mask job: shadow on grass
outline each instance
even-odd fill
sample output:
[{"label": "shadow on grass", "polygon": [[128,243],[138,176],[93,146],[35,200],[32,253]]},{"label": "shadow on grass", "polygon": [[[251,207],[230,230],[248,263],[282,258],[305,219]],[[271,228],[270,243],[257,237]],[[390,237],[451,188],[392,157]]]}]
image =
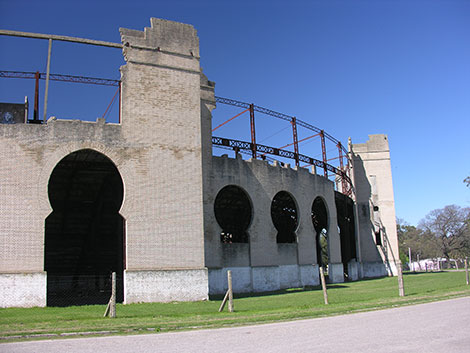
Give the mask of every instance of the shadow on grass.
[{"label": "shadow on grass", "polygon": [[[314,291],[321,291],[322,289],[320,285],[315,286],[308,286],[301,288],[292,288],[266,292],[248,293],[234,293],[234,298],[238,299],[243,298],[253,298],[267,296],[273,296],[294,293]],[[327,284],[327,289],[341,289],[348,288],[351,286],[349,284],[360,282],[375,281],[385,278],[389,278],[389,276],[382,276],[384,277],[362,278],[358,281],[347,281],[343,283],[331,284]],[[412,272],[408,271],[403,273],[404,277],[408,276],[432,274],[436,274],[450,271],[440,270],[440,271],[418,272],[420,271]],[[225,292],[224,294],[211,295],[209,296],[210,300],[216,301],[224,299]],[[413,293],[407,293],[409,295]],[[393,277],[397,278],[396,276]]]},{"label": "shadow on grass", "polygon": [[[243,298],[251,298],[267,296],[272,296],[286,294],[304,292],[317,291],[321,291],[322,289],[320,285],[316,286],[308,286],[301,288],[292,288],[273,291],[266,292],[246,293],[234,293],[234,298],[238,299]],[[348,284],[328,284],[326,289],[345,288],[349,288]],[[210,295],[208,300],[222,300],[225,294],[217,294],[215,295]]]},{"label": "shadow on grass", "polygon": [[431,271],[425,272],[427,271],[419,272],[420,271],[412,272],[411,271],[405,272],[403,274],[404,276],[419,275],[432,274],[448,272],[444,270],[439,270],[441,271]]}]

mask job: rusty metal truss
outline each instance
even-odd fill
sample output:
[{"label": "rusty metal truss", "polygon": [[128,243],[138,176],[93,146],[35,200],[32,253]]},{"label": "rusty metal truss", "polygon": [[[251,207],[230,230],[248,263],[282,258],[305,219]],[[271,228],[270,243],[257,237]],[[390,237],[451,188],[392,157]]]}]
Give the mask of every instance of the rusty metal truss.
[{"label": "rusty metal truss", "polygon": [[[292,116],[252,104],[228,98],[220,97],[215,97],[217,103],[235,106],[246,110],[215,128],[213,131],[246,111],[250,111],[251,142],[212,136],[212,144],[218,147],[234,150],[237,153],[251,154],[253,158],[257,158],[273,160],[265,155],[271,155],[294,160],[297,167],[300,167],[299,162],[303,162],[307,165],[313,165],[323,169],[325,177],[328,177],[328,171],[341,178],[342,192],[351,197],[353,190],[353,186],[351,180],[348,175],[349,171],[349,160],[346,168],[343,163],[343,157],[348,159],[348,151],[342,146],[341,142],[323,130],[319,128]],[[289,122],[292,126],[293,132],[293,143],[283,147],[294,145],[294,151],[290,151],[280,148],[263,145],[256,142],[255,126],[255,112],[261,113],[267,115]],[[119,98],[120,100],[121,81],[103,78],[99,78],[79,76],[56,74],[49,74],[49,80],[67,82],[101,85],[119,87]],[[36,86],[34,119],[29,122],[39,122],[38,116],[38,99],[37,95],[38,87],[38,79],[46,79],[46,74],[37,72],[0,71],[0,78],[23,78],[36,80]],[[322,161],[299,153],[299,143],[306,139],[320,135],[322,146]],[[326,139],[334,143],[338,149],[339,156],[328,160],[326,155],[325,140]],[[299,141],[297,134],[297,126],[300,126],[316,133],[316,134]],[[329,160],[337,159],[339,158],[339,169],[328,163]],[[119,122],[120,120],[120,110],[119,112]]]},{"label": "rusty metal truss", "polygon": [[351,186],[351,180],[345,172],[329,164],[314,158],[301,154],[296,154],[295,152],[259,144],[254,145],[249,142],[214,136],[212,138],[212,144],[216,146],[223,146],[234,150],[247,152],[251,153],[254,150],[262,154],[268,154],[294,160],[295,161],[298,157],[298,160],[323,169],[339,176]]},{"label": "rusty metal truss", "polygon": [[[115,80],[102,78],[98,78],[79,76],[68,75],[54,74],[50,74],[48,79],[55,81],[69,82],[80,83],[102,85],[119,87],[120,80]],[[34,72],[3,71],[0,71],[0,77],[7,78],[19,78],[36,79],[36,73]],[[46,79],[46,73],[39,73],[39,79]]]},{"label": "rusty metal truss", "polygon": [[[220,97],[215,97],[217,103],[229,105],[245,109],[243,112],[228,120],[218,126],[214,130],[232,120],[246,111],[250,111],[251,143],[243,141],[213,137],[213,145],[220,147],[231,148],[237,153],[241,151],[251,154],[253,158],[260,157],[265,160],[267,154],[295,160],[296,167],[300,167],[300,161],[323,169],[324,176],[328,179],[328,172],[335,174],[340,178],[343,193],[349,196],[353,194],[353,186],[349,177],[349,161],[347,161],[347,168],[344,167],[343,158],[348,159],[348,151],[342,146],[341,142],[323,130],[306,122],[300,120],[295,117],[252,104],[228,98]],[[254,112],[258,112],[270,116],[289,122],[292,126],[293,132],[293,142],[283,147],[277,148],[258,144],[256,141],[255,126],[255,117]],[[320,135],[321,141],[322,159],[321,161],[299,153],[299,142]],[[338,156],[327,160],[326,140],[331,141],[338,149]],[[299,141],[297,133],[297,126],[300,126],[311,131],[315,132],[315,134]],[[329,160],[335,160],[339,158],[339,169],[328,163]],[[283,148],[294,145],[294,151],[283,150]]]},{"label": "rusty metal truss", "polygon": [[[250,109],[251,104],[254,111],[261,113],[281,119],[287,121],[291,123],[294,118],[297,125],[318,133],[320,133],[323,131],[325,137],[331,141],[335,143],[335,145],[340,144],[340,141],[335,138],[321,129],[301,120],[289,115],[271,110],[269,109],[252,104],[235,100],[233,99],[216,96],[215,98],[217,103],[235,106],[241,108]],[[349,152],[342,146],[343,151],[347,154]]]}]

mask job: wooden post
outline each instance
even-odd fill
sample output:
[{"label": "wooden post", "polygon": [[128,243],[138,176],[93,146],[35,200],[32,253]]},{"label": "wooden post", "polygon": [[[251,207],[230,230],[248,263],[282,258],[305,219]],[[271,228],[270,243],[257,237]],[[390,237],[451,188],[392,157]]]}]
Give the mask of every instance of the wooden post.
[{"label": "wooden post", "polygon": [[108,303],[107,307],[105,311],[104,316],[105,317],[109,315],[109,317],[114,318],[116,317],[116,272],[112,272],[112,282],[111,297]]},{"label": "wooden post", "polygon": [[405,296],[404,285],[402,269],[402,265],[401,262],[398,262],[397,265],[398,279],[399,295],[400,297],[404,297]]},{"label": "wooden post", "polygon": [[228,285],[228,289],[219,308],[218,312],[222,312],[224,308],[227,301],[227,299],[229,303],[228,308],[229,312],[233,312],[234,310],[233,298],[232,281],[232,277],[231,270],[227,270]]},{"label": "wooden post", "polygon": [[110,316],[111,318],[115,318],[116,316],[116,272],[113,272],[112,275],[112,293],[110,303],[111,301]]},{"label": "wooden post", "polygon": [[229,270],[227,271],[228,281],[228,289],[229,301],[228,308],[229,312],[233,312],[234,310],[233,298],[232,281],[232,275],[231,270]]},{"label": "wooden post", "polygon": [[465,257],[465,264],[464,262],[465,266],[466,280],[466,284],[469,285],[469,278],[468,263],[468,259],[469,258]]},{"label": "wooden post", "polygon": [[328,302],[328,298],[326,284],[325,277],[324,273],[323,268],[321,265],[319,268],[320,272],[320,276],[323,293],[324,298],[324,302],[327,306],[329,304]]},{"label": "wooden post", "polygon": [[221,312],[222,312],[228,299],[228,296],[229,292],[227,291],[220,306],[218,311]]},{"label": "wooden post", "polygon": [[409,246],[409,270],[414,272],[414,266],[412,264],[411,249]]}]

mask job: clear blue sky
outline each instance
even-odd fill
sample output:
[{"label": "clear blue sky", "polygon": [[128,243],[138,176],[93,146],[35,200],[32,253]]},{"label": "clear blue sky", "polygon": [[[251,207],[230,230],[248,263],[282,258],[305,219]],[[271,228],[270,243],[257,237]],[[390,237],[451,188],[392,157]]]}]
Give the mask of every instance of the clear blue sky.
[{"label": "clear blue sky", "polygon": [[[382,1],[378,0],[270,1],[177,0],[169,1],[98,1],[0,0],[0,28],[50,34],[58,34],[116,42],[120,42],[119,27],[142,30],[150,24],[149,17],[155,17],[190,23],[199,31],[201,50],[201,64],[208,78],[216,82],[216,95],[249,102],[295,116],[325,130],[345,143],[350,135],[354,143],[366,142],[369,134],[386,133],[390,141],[397,216],[414,225],[431,210],[450,204],[470,207],[470,189],[461,182],[470,172],[470,0]],[[120,50],[91,47],[54,41],[51,72],[57,73],[120,79],[119,66],[124,64]],[[103,114],[114,93],[114,88],[95,88],[84,94],[75,84],[51,84],[48,114],[63,118],[93,119]],[[0,70],[46,71],[47,41],[0,37]],[[26,94],[33,101],[33,80],[0,79],[0,101],[20,102]],[[288,143],[288,130],[265,142],[278,147]],[[260,122],[257,132],[260,137],[276,132]],[[246,119],[220,131],[221,135],[233,134]],[[213,121],[218,123],[227,118],[221,106]],[[300,131],[301,138],[308,133]]]}]

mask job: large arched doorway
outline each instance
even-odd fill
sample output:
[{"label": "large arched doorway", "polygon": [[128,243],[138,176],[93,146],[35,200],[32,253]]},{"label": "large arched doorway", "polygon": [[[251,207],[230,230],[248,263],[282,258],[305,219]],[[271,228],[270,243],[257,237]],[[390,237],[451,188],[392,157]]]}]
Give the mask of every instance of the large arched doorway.
[{"label": "large arched doorway", "polygon": [[335,191],[335,201],[337,213],[337,219],[341,244],[341,254],[345,279],[349,279],[349,269],[348,265],[351,260],[356,259],[356,245],[354,213],[353,211],[354,203],[352,199],[342,193]]},{"label": "large arched doorway", "polygon": [[109,299],[111,292],[110,273],[117,272],[117,301],[123,302],[123,283],[122,279],[124,267],[124,221],[119,212],[123,199],[123,182],[116,167],[108,157],[94,150],[86,149],[74,152],[62,159],[55,167],[49,180],[48,188],[49,200],[54,211],[47,217],[45,224],[45,271],[47,271],[47,306],[62,306],[92,304],[105,304]]},{"label": "large arched doorway", "polygon": [[329,257],[328,234],[328,226],[329,226],[327,209],[324,200],[320,197],[316,197],[312,205],[311,215],[314,228],[316,233],[315,237],[316,241],[316,245],[317,261],[318,265],[323,267],[326,274],[328,269]]}]

